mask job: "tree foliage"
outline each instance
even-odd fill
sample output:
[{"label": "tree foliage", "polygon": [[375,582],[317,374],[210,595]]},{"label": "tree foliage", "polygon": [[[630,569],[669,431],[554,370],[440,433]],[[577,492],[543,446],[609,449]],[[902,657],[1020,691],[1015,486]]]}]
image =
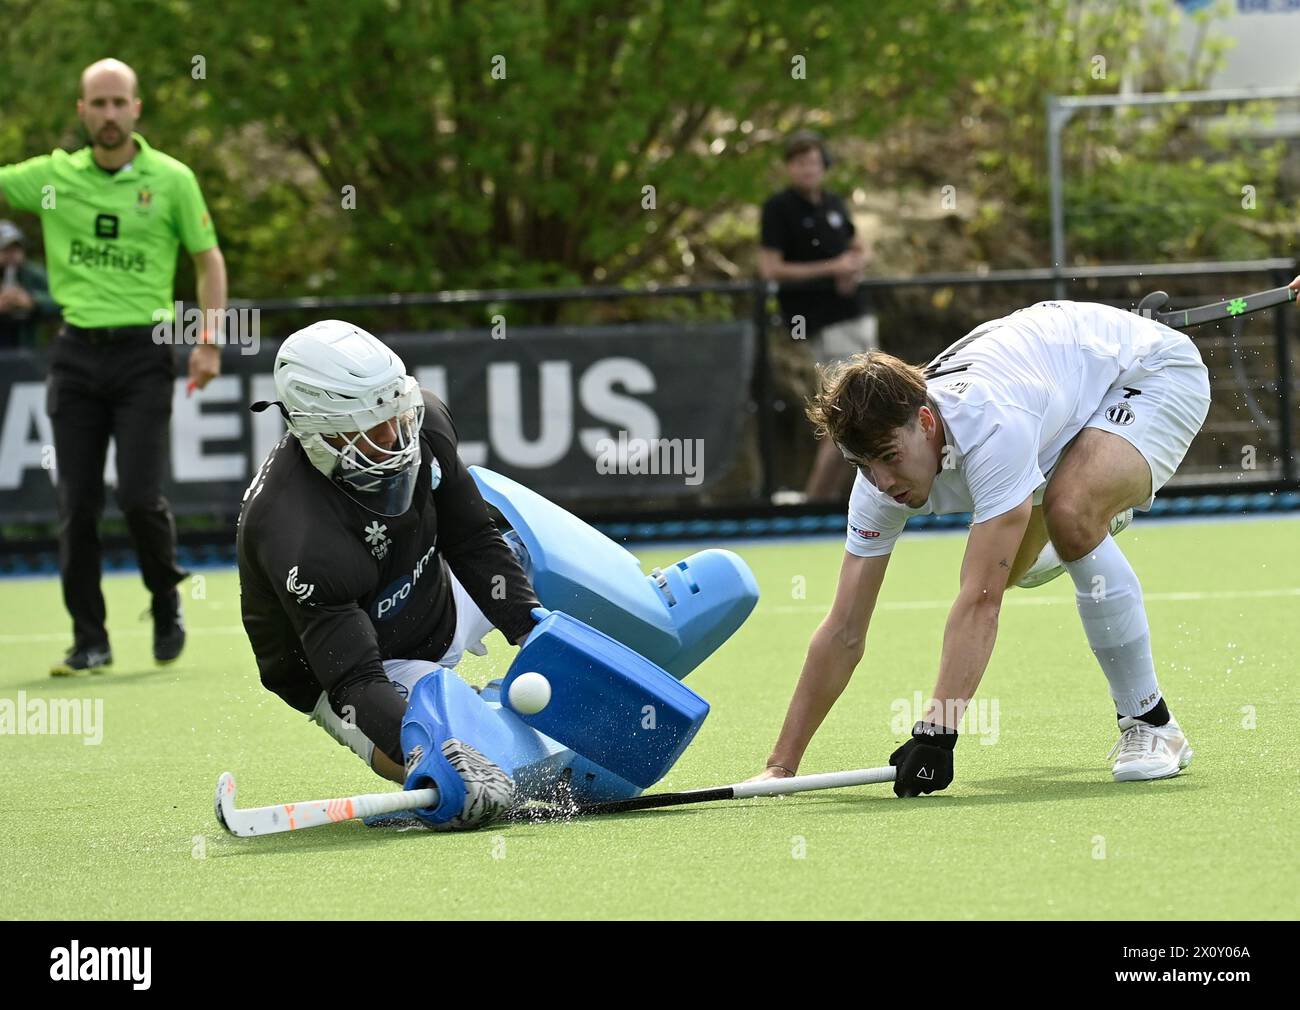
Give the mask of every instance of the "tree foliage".
[{"label": "tree foliage", "polygon": [[[80,142],[73,109],[79,69],[98,57],[113,54],[137,67],[146,105],[141,132],[198,171],[219,228],[238,296],[627,282],[679,277],[774,186],[780,137],[796,125],[816,125],[851,153],[831,180],[838,185],[926,186],[949,178],[974,195],[980,210],[963,224],[971,242],[965,253],[997,264],[1002,235],[1022,232],[1045,250],[1043,95],[1114,90],[1127,63],[1145,63],[1143,5],[1134,0],[1098,5],[1052,0],[827,0],[797,4],[743,0],[315,0],[311,3],[184,0],[0,0],[0,162]],[[1071,196],[1081,213],[1137,186],[1168,189],[1157,139],[1122,153],[1129,162],[1108,183],[1076,184]],[[1113,228],[1084,224],[1077,249],[1084,255],[1138,234],[1113,217]],[[902,157],[866,183],[851,152],[902,144]],[[1147,215],[1144,247],[1176,252],[1175,222]],[[1198,186],[1231,187],[1233,171],[1221,166],[1197,175]],[[1112,71],[1102,80],[1088,74],[1094,54],[1109,54]],[[907,156],[908,137],[920,137],[927,159]],[[1198,251],[1215,247],[1215,227],[1207,222]],[[1084,167],[1091,155],[1075,142],[1070,155]]]}]

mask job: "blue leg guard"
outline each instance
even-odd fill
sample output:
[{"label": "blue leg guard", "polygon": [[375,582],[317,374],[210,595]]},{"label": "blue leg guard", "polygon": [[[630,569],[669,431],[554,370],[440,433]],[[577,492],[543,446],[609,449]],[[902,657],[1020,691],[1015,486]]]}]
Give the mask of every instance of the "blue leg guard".
[{"label": "blue leg guard", "polygon": [[671,768],[698,731],[710,709],[704,699],[659,667],[626,646],[561,612],[552,612],[543,616],[512,663],[499,692],[507,704],[512,683],[525,672],[539,672],[551,682],[551,701],[538,713],[516,716],[521,722],[583,756],[589,761],[642,789],[654,784]]},{"label": "blue leg guard", "polygon": [[[449,739],[474,749],[514,781],[517,800],[571,800],[582,803],[628,798],[639,794],[639,787],[523,722],[518,715],[501,705],[494,686],[479,694],[452,671],[439,668],[417,682],[409,700],[401,734],[402,751],[409,756],[405,789],[437,787],[439,805],[414,812],[420,819],[434,825],[446,825],[461,816],[468,795],[464,781],[445,751]],[[401,818],[385,815],[366,822],[378,825],[403,822]]]},{"label": "blue leg guard", "polygon": [[575,516],[518,483],[481,467],[469,468],[485,500],[499,512],[511,529],[505,534],[523,564],[544,607],[570,615],[626,645],[681,680],[730,637],[751,612],[759,596],[757,584],[745,562],[729,550],[706,550],[646,576],[633,555]]},{"label": "blue leg guard", "polygon": [[[469,743],[474,747],[480,737],[475,723],[463,717],[467,701],[462,692],[474,695],[472,688],[450,671],[439,669],[419,680],[411,693],[403,720],[400,738],[402,750],[406,757],[406,780],[404,786],[406,790],[434,788],[438,791],[438,806],[415,811],[419,817],[433,824],[446,824],[462,812],[467,796],[465,784],[443,750],[448,740],[470,738]],[[505,774],[510,775],[509,768],[501,768]]]}]

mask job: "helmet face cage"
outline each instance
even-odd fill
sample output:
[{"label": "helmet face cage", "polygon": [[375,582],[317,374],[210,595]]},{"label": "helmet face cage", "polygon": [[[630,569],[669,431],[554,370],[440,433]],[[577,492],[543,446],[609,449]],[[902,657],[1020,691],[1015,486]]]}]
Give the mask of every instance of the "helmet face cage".
[{"label": "helmet face cage", "polygon": [[342,444],[336,444],[326,437],[326,443],[337,458],[334,476],[349,483],[361,491],[373,490],[372,482],[407,468],[413,456],[418,463],[419,455],[418,433],[423,417],[423,405],[404,411],[388,421],[396,428],[396,440],[391,448],[382,447],[370,437],[370,431],[337,432],[332,436]]},{"label": "helmet face cage", "polygon": [[[414,494],[415,480],[421,458],[419,435],[424,416],[424,407],[416,380],[408,376],[400,393],[370,409],[329,413],[302,411],[290,411],[290,426],[295,429],[311,457],[327,461],[325,472],[338,488],[363,507],[384,516],[398,516],[408,509]],[[391,422],[395,428],[395,441],[390,448],[383,447],[371,437],[372,429]]]}]

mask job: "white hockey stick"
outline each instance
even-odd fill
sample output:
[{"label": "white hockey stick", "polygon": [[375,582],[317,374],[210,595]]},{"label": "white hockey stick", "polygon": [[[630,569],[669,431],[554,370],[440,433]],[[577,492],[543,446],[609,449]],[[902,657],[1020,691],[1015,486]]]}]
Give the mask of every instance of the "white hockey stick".
[{"label": "white hockey stick", "polygon": [[317,800],[244,809],[236,809],[236,783],[232,773],[225,772],[219,777],[215,799],[215,812],[218,820],[232,835],[248,837],[322,826],[350,819],[437,806],[437,789],[427,789],[358,795],[339,799]]}]

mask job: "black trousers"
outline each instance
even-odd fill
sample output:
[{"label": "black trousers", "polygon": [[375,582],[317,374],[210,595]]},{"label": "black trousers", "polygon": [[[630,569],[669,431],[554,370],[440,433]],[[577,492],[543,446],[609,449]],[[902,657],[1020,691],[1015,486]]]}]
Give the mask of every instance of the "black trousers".
[{"label": "black trousers", "polygon": [[171,346],[153,344],[147,327],[129,339],[98,343],[64,329],[54,343],[47,386],[47,409],[54,431],[60,534],[60,572],[65,605],[72,619],[76,647],[106,647],[105,605],[101,587],[101,544],[98,526],[105,505],[104,470],[110,436],[116,443],[117,501],[126,521],[145,585],[152,594],[165,593],[188,575],[176,565],[176,525],[161,489],[167,466],[168,440],[175,369]]}]

